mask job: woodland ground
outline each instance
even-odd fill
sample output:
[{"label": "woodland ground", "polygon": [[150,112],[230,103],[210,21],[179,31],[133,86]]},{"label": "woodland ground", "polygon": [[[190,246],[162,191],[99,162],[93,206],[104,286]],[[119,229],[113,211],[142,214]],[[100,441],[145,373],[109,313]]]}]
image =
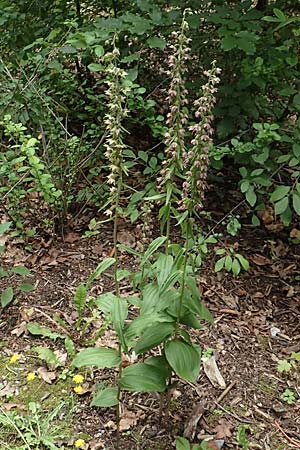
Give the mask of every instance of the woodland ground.
[{"label": "woodland ground", "polygon": [[[123,413],[121,449],[167,450],[174,448],[175,436],[182,436],[191,417],[199,419],[193,442],[200,442],[204,436],[213,436],[217,440],[224,440],[223,449],[243,449],[284,450],[290,448],[300,448],[300,422],[299,381],[289,375],[282,375],[277,370],[278,360],[288,359],[292,352],[300,352],[300,246],[290,244],[289,230],[257,228],[244,224],[238,236],[227,240],[228,245],[238,245],[238,250],[250,261],[250,270],[235,278],[226,272],[214,273],[214,252],[210,253],[201,269],[199,285],[204,303],[214,315],[214,325],[202,324],[204,329],[194,332],[194,340],[204,348],[213,347],[219,368],[230,389],[222,400],[218,400],[223,391],[212,386],[202,370],[196,386],[179,381],[171,395],[169,416],[164,406],[162,420],[159,419],[159,397],[155,394],[124,394],[122,403]],[[63,238],[34,238],[30,250],[26,251],[22,242],[10,241],[4,260],[6,264],[23,264],[31,269],[36,288],[33,292],[19,295],[15,302],[1,311],[0,330],[1,341],[0,400],[1,411],[15,411],[22,414],[28,409],[28,400],[40,403],[44,414],[63,401],[65,410],[60,416],[60,421],[66,421],[68,429],[60,444],[64,448],[72,448],[77,437],[84,438],[88,449],[115,449],[115,414],[113,409],[99,409],[89,407],[94,385],[113,379],[113,371],[81,371],[84,376],[83,392],[79,395],[73,392],[74,384],[71,377],[62,375],[69,362],[61,339],[42,339],[29,333],[26,328],[27,323],[34,321],[58,333],[71,336],[78,350],[87,339],[95,338],[97,345],[115,345],[113,334],[108,329],[98,341],[96,335],[103,324],[101,316],[90,321],[84,335],[75,330],[76,313],[73,300],[76,287],[85,280],[103,257],[112,255],[111,225],[104,224],[99,235],[82,240],[82,231],[67,228]],[[38,359],[30,349],[34,346],[44,346],[56,351],[63,364],[55,368]],[[90,293],[91,297],[112,288],[112,279],[108,273],[95,283]],[[136,245],[136,226],[124,223],[122,239]],[[296,392],[296,400],[291,406],[282,400],[282,393],[288,387]],[[120,257],[124,267],[133,266],[135,262],[125,253]],[[7,362],[13,353],[21,354],[21,359],[13,366]],[[0,448],[13,449],[12,436],[7,436],[5,445]],[[39,374],[32,382],[25,382],[28,371]],[[218,200],[213,200],[211,210],[218,211]],[[213,214],[216,223],[223,212]],[[91,309],[86,310],[86,317],[92,317]],[[67,420],[67,411],[73,407],[71,416]],[[129,289],[124,285],[123,292]],[[3,431],[0,436],[3,443]]]}]

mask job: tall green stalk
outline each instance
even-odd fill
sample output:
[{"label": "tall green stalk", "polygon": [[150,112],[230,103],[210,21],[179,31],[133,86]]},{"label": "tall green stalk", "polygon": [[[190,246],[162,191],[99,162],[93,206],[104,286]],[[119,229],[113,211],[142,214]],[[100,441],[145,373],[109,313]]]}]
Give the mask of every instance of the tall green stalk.
[{"label": "tall green stalk", "polygon": [[[125,145],[122,138],[123,132],[122,123],[127,114],[127,111],[124,105],[129,88],[124,85],[124,80],[126,76],[126,72],[119,67],[119,51],[116,46],[116,36],[113,41],[113,48],[112,52],[105,55],[105,60],[109,66],[107,68],[108,78],[107,82],[108,86],[106,93],[108,100],[108,112],[104,119],[106,126],[107,138],[105,144],[106,152],[106,156],[110,164],[110,172],[108,178],[108,183],[110,186],[110,208],[106,212],[107,215],[113,217],[113,242],[115,262],[114,267],[114,279],[116,296],[120,297],[120,288],[117,275],[118,267],[118,243],[117,239],[120,202],[120,198],[123,186],[123,174],[124,170],[123,156],[123,152]],[[122,374],[122,361],[119,366],[118,374],[116,382],[117,386],[117,396],[118,402],[116,406],[117,432],[117,449],[119,449],[120,441],[120,402],[121,396],[120,381]],[[118,351],[121,361],[122,351],[121,342],[118,343]]]}]

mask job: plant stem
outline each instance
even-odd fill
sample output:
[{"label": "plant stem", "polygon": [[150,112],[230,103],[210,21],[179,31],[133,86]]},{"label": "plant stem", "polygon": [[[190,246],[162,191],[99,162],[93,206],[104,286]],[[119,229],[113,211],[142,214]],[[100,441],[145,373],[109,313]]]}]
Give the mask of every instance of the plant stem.
[{"label": "plant stem", "polygon": [[[119,203],[123,180],[122,179],[122,168],[120,168],[118,176],[117,186],[117,190],[115,198],[114,215],[113,240],[113,246],[115,262],[113,267],[114,275],[114,280],[116,296],[119,297],[120,295],[120,284],[118,280],[117,274],[118,266],[118,241],[117,237],[118,229],[119,207]],[[121,417],[120,404],[121,394],[120,381],[122,374],[122,351],[121,344],[119,341],[118,346],[118,352],[121,359],[121,363],[119,364],[119,368],[117,378],[117,398],[118,402],[116,406],[116,420],[117,424],[116,437],[116,446],[117,450],[119,450],[120,446],[120,421]]]},{"label": "plant stem", "polygon": [[169,251],[170,234],[170,211],[168,211],[168,215],[166,225],[166,237],[165,250],[165,254],[168,255]]},{"label": "plant stem", "polygon": [[179,330],[179,326],[182,309],[186,280],[186,273],[188,258],[188,241],[189,235],[188,231],[190,222],[190,213],[186,220],[186,230],[185,245],[184,249],[185,251],[184,255],[183,268],[180,290],[179,308],[178,309],[176,321],[175,334],[175,338],[178,338]]}]

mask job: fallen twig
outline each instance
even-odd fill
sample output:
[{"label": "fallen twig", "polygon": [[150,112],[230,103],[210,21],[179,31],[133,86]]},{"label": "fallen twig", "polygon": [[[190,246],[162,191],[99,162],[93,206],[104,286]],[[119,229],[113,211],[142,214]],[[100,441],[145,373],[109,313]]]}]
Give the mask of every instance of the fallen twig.
[{"label": "fallen twig", "polygon": [[274,424],[275,426],[282,434],[292,446],[294,448],[300,449],[300,442],[294,439],[287,435],[287,433],[285,432],[277,421],[275,421]]}]

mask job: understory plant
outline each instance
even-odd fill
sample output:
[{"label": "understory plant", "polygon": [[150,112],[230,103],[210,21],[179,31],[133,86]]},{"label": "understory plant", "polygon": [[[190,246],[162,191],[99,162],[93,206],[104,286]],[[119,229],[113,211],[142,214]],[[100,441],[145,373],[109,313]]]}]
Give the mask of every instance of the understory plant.
[{"label": "understory plant", "polygon": [[[123,391],[138,392],[160,392],[161,410],[166,400],[166,416],[168,409],[168,397],[177,376],[194,384],[199,376],[201,356],[201,347],[192,341],[189,328],[200,329],[202,319],[212,322],[212,316],[202,303],[190,252],[193,234],[193,210],[201,211],[208,163],[208,150],[213,134],[212,115],[219,69],[214,65],[205,74],[209,81],[202,87],[202,94],[195,104],[195,119],[187,136],[185,132],[188,116],[185,99],[187,94],[184,84],[185,65],[188,58],[188,25],[184,14],[180,31],[174,35],[173,55],[170,60],[172,80],[169,94],[170,108],[167,123],[169,130],[166,137],[166,155],[159,181],[161,192],[155,198],[164,202],[159,218],[166,233],[158,237],[140,253],[132,250],[138,264],[138,270],[125,272],[119,268],[119,254],[121,250],[117,241],[118,224],[121,211],[120,199],[123,186],[124,163],[123,158],[124,147],[122,122],[127,113],[125,105],[127,91],[126,74],[119,66],[119,53],[114,39],[112,52],[106,54],[104,61],[107,65],[108,87],[106,93],[108,101],[108,111],[105,121],[107,129],[106,154],[110,167],[108,182],[110,186],[110,207],[107,213],[113,220],[113,266],[114,290],[98,296],[94,302],[102,313],[109,318],[117,337],[117,348],[97,347],[85,348],[76,355],[72,363],[74,367],[93,366],[97,368],[117,368],[114,384],[97,390],[91,406],[104,407],[116,406],[117,416],[117,447],[119,442],[120,405]],[[171,216],[177,209],[181,212],[175,216],[184,234],[184,245],[171,243]],[[121,294],[120,284],[123,277],[130,280],[136,294],[127,296]],[[84,285],[82,305],[86,300],[87,291]],[[102,266],[111,262],[110,258],[101,262]]]},{"label": "understory plant", "polygon": [[[34,286],[30,283],[24,282],[20,283],[19,279],[17,280],[15,279],[22,277],[26,277],[27,278],[31,276],[31,272],[25,267],[21,265],[19,265],[9,268],[1,264],[0,267],[0,279],[4,279],[8,280],[8,285],[5,289],[1,289],[0,292],[1,308],[8,306],[14,299],[16,291],[19,292],[29,292],[33,290]],[[0,224],[0,238],[8,234],[12,222],[4,222]],[[5,244],[0,245],[0,255],[4,254],[6,249]]]},{"label": "understory plant", "polygon": [[57,207],[60,203],[62,196],[62,191],[56,187],[46,165],[42,160],[38,153],[39,140],[26,133],[26,127],[19,123],[14,123],[10,115],[6,115],[0,123],[0,129],[2,133],[2,150],[0,154],[0,194],[9,206],[7,212],[13,220],[17,228],[23,229],[22,213],[27,210],[37,209],[37,205],[41,207],[40,202],[43,202],[45,206]]}]

